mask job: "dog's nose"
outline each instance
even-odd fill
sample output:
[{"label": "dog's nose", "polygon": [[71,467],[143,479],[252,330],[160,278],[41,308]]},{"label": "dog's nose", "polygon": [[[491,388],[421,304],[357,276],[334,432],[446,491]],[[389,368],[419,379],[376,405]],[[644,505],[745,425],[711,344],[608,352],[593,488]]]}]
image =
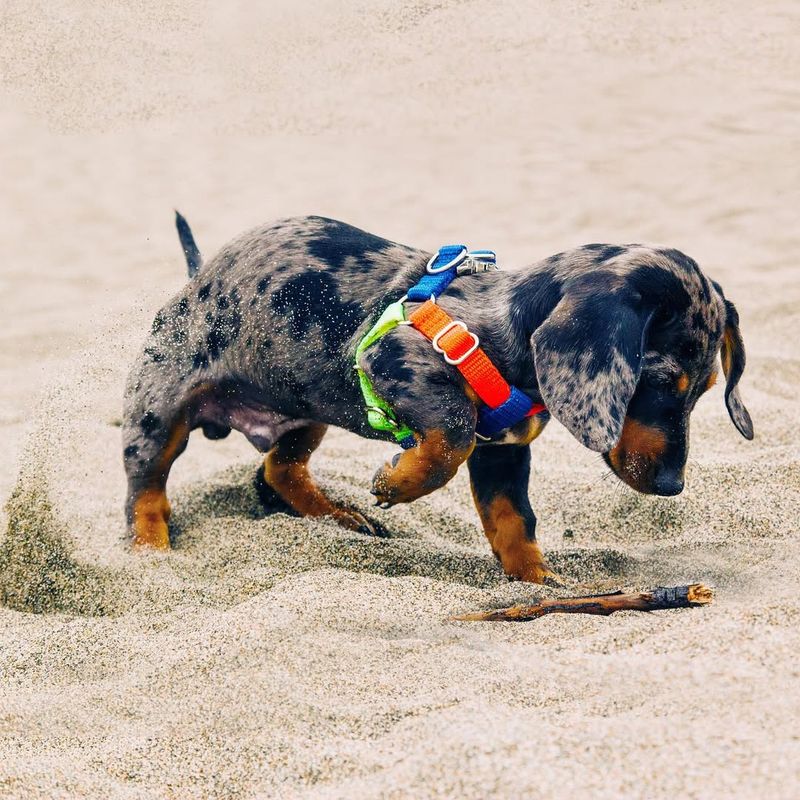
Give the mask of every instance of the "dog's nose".
[{"label": "dog's nose", "polygon": [[658,495],[665,496],[674,496],[680,494],[684,487],[684,481],[682,477],[678,472],[671,470],[662,470],[657,474],[653,483],[653,492]]}]

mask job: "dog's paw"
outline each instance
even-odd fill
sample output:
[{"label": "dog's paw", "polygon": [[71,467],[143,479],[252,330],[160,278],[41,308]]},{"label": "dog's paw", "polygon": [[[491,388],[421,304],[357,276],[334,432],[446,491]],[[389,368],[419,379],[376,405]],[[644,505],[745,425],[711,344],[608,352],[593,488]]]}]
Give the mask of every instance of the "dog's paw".
[{"label": "dog's paw", "polygon": [[551,570],[546,561],[537,542],[531,541],[521,542],[516,541],[511,545],[502,549],[498,554],[506,575],[513,580],[519,580],[559,588],[568,585],[561,577]]},{"label": "dog's paw", "polygon": [[387,509],[399,502],[403,502],[400,496],[399,488],[393,480],[394,471],[394,467],[387,463],[377,470],[372,480],[371,493],[376,497],[375,504],[382,508]]},{"label": "dog's paw", "polygon": [[558,574],[554,572],[545,564],[532,564],[512,573],[507,573],[510,579],[533,583],[556,588],[563,588],[568,585]]},{"label": "dog's paw", "polygon": [[510,581],[519,581],[533,583],[554,588],[564,588],[568,584],[558,575],[545,566],[533,566],[521,570],[505,571],[507,576]]},{"label": "dog's paw", "polygon": [[375,528],[370,521],[356,511],[348,510],[339,510],[334,514],[334,518],[338,524],[347,529],[371,536],[377,535]]},{"label": "dog's paw", "polygon": [[564,588],[567,586],[567,582],[559,575],[548,568],[546,566],[545,569],[539,576],[540,579],[535,582],[554,588]]}]

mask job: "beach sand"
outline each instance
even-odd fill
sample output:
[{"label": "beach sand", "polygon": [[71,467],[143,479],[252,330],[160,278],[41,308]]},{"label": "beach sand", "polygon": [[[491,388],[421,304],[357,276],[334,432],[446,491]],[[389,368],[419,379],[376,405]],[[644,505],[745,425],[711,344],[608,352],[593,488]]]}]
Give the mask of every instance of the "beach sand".
[{"label": "beach sand", "polygon": [[[0,248],[0,421],[4,441],[0,493],[10,498],[0,525],[0,798],[706,798],[794,798],[800,795],[800,447],[800,357],[798,8],[792,2],[665,3],[323,2],[304,9],[292,3],[49,4],[45,7],[9,0],[0,22]],[[505,581],[480,530],[463,469],[446,488],[411,505],[383,511],[370,507],[373,470],[396,448],[332,430],[312,463],[325,490],[382,523],[380,538],[346,532],[331,523],[262,513],[251,485],[259,457],[238,434],[214,443],[195,434],[170,479],[176,547],[168,554],[132,554],[124,530],[119,422],[124,378],[155,312],[186,278],[172,220],[174,206],[185,212],[206,255],[245,228],[278,217],[312,212],[338,218],[396,240],[431,249],[448,240],[495,248],[509,270],[584,242],[661,241],[691,254],[738,305],[749,359],[741,389],[757,431],[748,443],[731,426],[717,385],[695,410],[686,490],[677,498],[644,497],[625,488],[555,422],[535,444],[530,491],[543,547],[573,593],[703,582],[717,588],[715,603],[705,609],[598,617],[555,615],[527,624],[453,623],[450,614],[555,596],[558,590]]]}]

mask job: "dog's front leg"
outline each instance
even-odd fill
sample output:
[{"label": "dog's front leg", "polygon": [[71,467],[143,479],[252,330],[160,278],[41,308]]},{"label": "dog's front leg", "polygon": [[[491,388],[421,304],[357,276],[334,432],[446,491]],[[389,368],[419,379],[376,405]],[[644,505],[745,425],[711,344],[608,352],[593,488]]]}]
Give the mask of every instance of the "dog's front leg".
[{"label": "dog's front leg", "polygon": [[416,432],[417,445],[396,455],[379,469],[373,479],[372,492],[383,507],[410,502],[432,492],[446,484],[475,448],[475,427],[477,415],[474,399],[454,368],[447,365],[431,351],[430,344],[411,328],[400,325],[363,354],[359,365],[369,374],[375,390],[393,409],[397,417]]},{"label": "dog's front leg", "polygon": [[460,466],[471,454],[475,445],[474,437],[468,441],[445,430],[433,429],[422,434],[416,446],[397,455],[377,471],[373,479],[372,492],[376,497],[377,504],[386,508],[398,503],[407,503],[432,492],[444,485],[454,476]]},{"label": "dog's front leg", "polygon": [[536,583],[562,583],[561,579],[550,570],[535,537],[536,519],[528,499],[528,486],[530,470],[530,447],[526,445],[486,445],[475,449],[468,462],[473,496],[485,533],[494,552],[509,577]]}]

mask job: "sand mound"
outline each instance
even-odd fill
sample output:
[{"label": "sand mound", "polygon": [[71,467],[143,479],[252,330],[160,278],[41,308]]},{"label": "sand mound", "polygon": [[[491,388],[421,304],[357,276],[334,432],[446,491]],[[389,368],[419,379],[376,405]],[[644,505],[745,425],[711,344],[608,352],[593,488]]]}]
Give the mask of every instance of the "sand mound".
[{"label": "sand mound", "polygon": [[17,610],[38,613],[60,611],[91,616],[110,613],[102,598],[104,586],[100,572],[77,562],[69,551],[64,531],[58,522],[48,498],[46,487],[22,483],[9,500],[7,509],[9,516],[8,529],[0,547],[0,603]]}]

